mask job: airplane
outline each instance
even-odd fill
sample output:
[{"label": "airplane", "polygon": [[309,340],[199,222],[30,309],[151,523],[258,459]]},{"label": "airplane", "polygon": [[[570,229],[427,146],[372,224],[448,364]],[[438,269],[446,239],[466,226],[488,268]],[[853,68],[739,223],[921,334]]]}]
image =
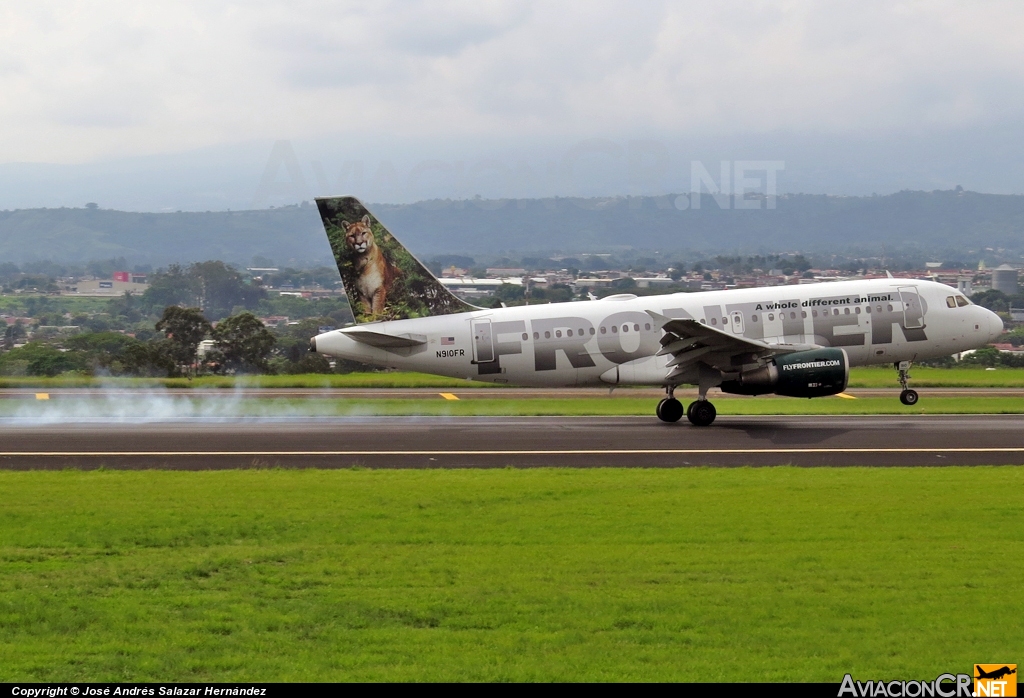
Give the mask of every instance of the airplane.
[{"label": "airplane", "polygon": [[[931,281],[890,278],[645,296],[624,293],[579,302],[479,309],[453,295],[355,197],[326,197],[316,201],[356,323],[312,337],[310,351],[378,366],[505,385],[532,386],[661,386],[666,394],[654,411],[663,422],[678,422],[684,414],[695,427],[712,425],[718,412],[707,396],[710,388],[741,395],[771,394],[807,398],[835,395],[847,389],[850,367],[891,363],[896,368],[903,405],[915,405],[920,396],[908,386],[912,362],[943,357],[986,345],[1003,333],[1003,323],[995,313],[976,305],[954,288]],[[699,397],[685,409],[673,393],[678,385],[697,385]]]}]

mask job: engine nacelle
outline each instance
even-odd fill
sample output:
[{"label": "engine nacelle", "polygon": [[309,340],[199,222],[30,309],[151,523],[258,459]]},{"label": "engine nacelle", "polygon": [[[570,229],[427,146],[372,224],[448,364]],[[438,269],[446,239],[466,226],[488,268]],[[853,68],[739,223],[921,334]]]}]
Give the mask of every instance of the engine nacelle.
[{"label": "engine nacelle", "polygon": [[845,391],[849,377],[849,360],[845,350],[838,348],[824,348],[776,356],[772,362],[760,368],[740,373],[736,379],[722,382],[721,387],[722,392],[747,395],[757,395],[771,393],[784,396],[809,398],[833,395]]}]

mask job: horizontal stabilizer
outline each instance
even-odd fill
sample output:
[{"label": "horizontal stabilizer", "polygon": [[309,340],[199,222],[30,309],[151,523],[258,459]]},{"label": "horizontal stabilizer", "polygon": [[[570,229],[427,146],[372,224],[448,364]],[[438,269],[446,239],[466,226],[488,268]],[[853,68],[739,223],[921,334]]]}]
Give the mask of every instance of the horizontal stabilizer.
[{"label": "horizontal stabilizer", "polygon": [[343,330],[343,334],[358,342],[380,348],[398,348],[419,346],[427,344],[426,335],[417,335],[411,334],[395,335],[363,329]]}]

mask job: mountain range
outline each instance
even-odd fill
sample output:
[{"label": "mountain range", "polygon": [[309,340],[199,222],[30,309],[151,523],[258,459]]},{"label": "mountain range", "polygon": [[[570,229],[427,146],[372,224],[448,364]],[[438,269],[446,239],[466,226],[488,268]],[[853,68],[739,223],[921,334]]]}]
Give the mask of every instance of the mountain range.
[{"label": "mountain range", "polygon": [[[704,256],[713,254],[799,252],[821,255],[877,256],[910,253],[932,258],[978,259],[984,257],[1011,260],[1024,250],[1024,196],[948,190],[927,192],[907,191],[884,196],[857,197],[793,194],[778,196],[773,209],[764,198],[740,202],[755,208],[737,209],[733,200],[717,201],[706,193],[696,208],[688,196],[429,201],[407,204],[370,204],[370,208],[420,258],[452,253],[486,258],[518,254],[566,254],[650,252]],[[54,261],[63,263],[123,257],[133,264],[161,265],[215,259],[248,266],[257,257],[280,265],[301,266],[332,263],[331,255],[314,205],[305,201],[302,205],[247,211],[144,213],[109,210],[94,207],[0,211],[0,262]]]}]

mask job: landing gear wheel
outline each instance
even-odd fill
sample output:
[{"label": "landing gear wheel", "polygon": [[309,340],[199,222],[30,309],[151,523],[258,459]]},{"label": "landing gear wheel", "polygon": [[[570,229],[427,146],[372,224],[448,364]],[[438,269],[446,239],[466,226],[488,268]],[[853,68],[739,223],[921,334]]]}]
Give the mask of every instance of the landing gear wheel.
[{"label": "landing gear wheel", "polygon": [[906,389],[901,392],[900,397],[901,403],[908,406],[913,406],[919,401],[919,395],[914,389]]},{"label": "landing gear wheel", "polygon": [[676,398],[665,398],[660,401],[657,406],[656,411],[658,418],[662,421],[671,423],[679,421],[683,415],[683,408],[681,403]]},{"label": "landing gear wheel", "polygon": [[716,409],[712,403],[706,400],[699,400],[691,403],[687,411],[687,415],[690,422],[696,426],[708,426],[713,423],[717,415]]}]

